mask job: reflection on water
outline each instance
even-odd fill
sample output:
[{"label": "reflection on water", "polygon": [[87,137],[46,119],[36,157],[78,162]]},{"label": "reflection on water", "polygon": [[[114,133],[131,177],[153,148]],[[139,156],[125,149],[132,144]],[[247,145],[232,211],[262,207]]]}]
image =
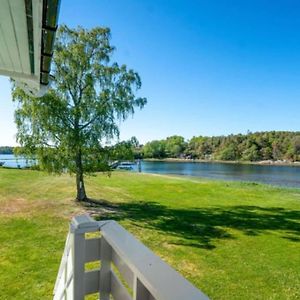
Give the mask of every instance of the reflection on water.
[{"label": "reflection on water", "polygon": [[142,161],[142,172],[149,173],[183,175],[225,180],[233,180],[257,182],[283,186],[296,187],[300,187],[300,167],[290,166],[260,165],[234,164],[222,163],[189,162],[171,162],[149,161]]}]

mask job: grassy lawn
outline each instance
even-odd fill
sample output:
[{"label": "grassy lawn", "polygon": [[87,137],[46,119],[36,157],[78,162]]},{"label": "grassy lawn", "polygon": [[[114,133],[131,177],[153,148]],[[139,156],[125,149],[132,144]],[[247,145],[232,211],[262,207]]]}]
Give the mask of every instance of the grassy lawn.
[{"label": "grassy lawn", "polygon": [[74,178],[67,175],[59,176],[50,176],[42,172],[0,169],[0,299],[50,299],[64,245],[70,219],[73,215],[87,211],[99,219],[115,219],[213,299],[300,299],[300,189],[286,189],[248,183],[224,182],[127,173],[114,173],[111,178],[103,175],[88,178],[86,183],[88,195],[92,198],[105,204],[84,207],[74,202]]}]

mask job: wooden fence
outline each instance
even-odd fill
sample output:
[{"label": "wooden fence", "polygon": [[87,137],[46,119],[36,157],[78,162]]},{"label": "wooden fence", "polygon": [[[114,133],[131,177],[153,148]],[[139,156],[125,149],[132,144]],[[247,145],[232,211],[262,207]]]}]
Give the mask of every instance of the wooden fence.
[{"label": "wooden fence", "polygon": [[[209,298],[190,283],[177,272],[164,262],[115,221],[102,221],[98,222],[86,215],[73,217],[70,227],[54,290],[54,300],[83,300],[86,295],[97,293],[101,300],[182,300],[202,300]],[[98,266],[93,270],[86,270],[86,263],[97,262],[92,264]],[[97,237],[88,238],[86,234],[91,232],[98,233]]]}]

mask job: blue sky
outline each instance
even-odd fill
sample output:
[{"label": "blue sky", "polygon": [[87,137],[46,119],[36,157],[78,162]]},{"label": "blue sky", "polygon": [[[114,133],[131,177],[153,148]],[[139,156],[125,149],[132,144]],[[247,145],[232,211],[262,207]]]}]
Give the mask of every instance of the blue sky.
[{"label": "blue sky", "polygon": [[[112,43],[117,49],[113,59],[138,71],[142,79],[143,87],[139,94],[148,98],[148,105],[121,125],[121,139],[127,139],[134,135],[142,142],[163,138],[175,134],[190,138],[195,135],[219,135],[252,131],[275,130],[300,130],[300,1],[255,1],[208,1],[118,0],[78,1],[62,0],[60,15],[60,22],[73,27],[79,25],[86,27],[107,26],[112,29]],[[15,145],[14,135],[16,131],[13,121],[13,105],[10,99],[10,87],[7,79],[0,77],[0,145]]]}]

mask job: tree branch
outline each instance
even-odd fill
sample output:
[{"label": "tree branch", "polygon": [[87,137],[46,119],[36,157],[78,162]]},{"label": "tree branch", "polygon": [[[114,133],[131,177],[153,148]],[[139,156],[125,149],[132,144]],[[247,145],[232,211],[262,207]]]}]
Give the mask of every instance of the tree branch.
[{"label": "tree branch", "polygon": [[90,121],[83,125],[78,125],[80,126],[79,130],[83,130],[84,129],[94,122],[94,121],[98,120],[96,119],[100,117],[97,115],[95,117],[90,120]]}]

